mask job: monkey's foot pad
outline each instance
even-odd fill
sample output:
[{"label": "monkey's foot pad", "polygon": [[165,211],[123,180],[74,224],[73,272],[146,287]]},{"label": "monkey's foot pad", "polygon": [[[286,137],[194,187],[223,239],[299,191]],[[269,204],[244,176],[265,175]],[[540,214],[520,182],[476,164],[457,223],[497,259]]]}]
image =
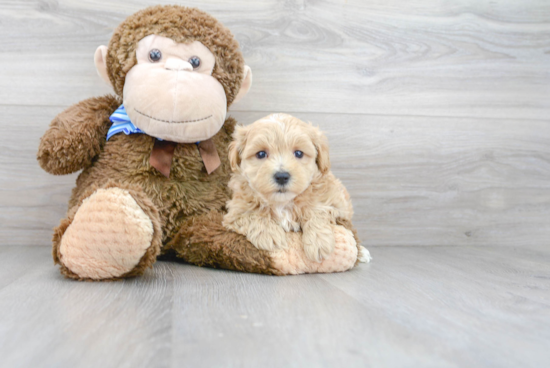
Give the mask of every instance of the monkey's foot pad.
[{"label": "monkey's foot pad", "polygon": [[287,233],[288,248],[271,252],[270,254],[273,260],[274,267],[284,274],[324,273],[343,272],[353,268],[357,260],[358,254],[358,248],[352,232],[341,226],[333,226],[335,241],[335,247],[333,253],[325,260],[320,263],[308,259],[305,254],[300,237],[302,233]]},{"label": "monkey's foot pad", "polygon": [[151,245],[154,231],[152,221],[128,192],[119,188],[98,189],[84,201],[76,213],[72,222],[63,235],[60,246],[60,260],[64,266],[81,278],[94,279],[106,279],[119,277],[131,271],[139,262]]}]

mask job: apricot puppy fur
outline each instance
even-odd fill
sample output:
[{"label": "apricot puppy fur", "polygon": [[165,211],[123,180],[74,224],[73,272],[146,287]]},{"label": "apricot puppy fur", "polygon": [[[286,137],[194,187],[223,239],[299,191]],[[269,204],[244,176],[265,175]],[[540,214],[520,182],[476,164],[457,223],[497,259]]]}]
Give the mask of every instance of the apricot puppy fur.
[{"label": "apricot puppy fur", "polygon": [[327,138],[319,129],[287,114],[272,114],[250,125],[238,127],[233,136],[234,140],[229,147],[229,159],[233,173],[228,185],[233,190],[233,197],[227,204],[228,211],[224,218],[224,227],[246,236],[249,241],[259,249],[270,250],[286,247],[286,232],[301,230],[304,250],[309,259],[319,262],[329,257],[334,248],[335,242],[332,225],[336,223],[336,219],[351,220],[353,213],[350,197],[344,186],[330,171],[329,151]]}]

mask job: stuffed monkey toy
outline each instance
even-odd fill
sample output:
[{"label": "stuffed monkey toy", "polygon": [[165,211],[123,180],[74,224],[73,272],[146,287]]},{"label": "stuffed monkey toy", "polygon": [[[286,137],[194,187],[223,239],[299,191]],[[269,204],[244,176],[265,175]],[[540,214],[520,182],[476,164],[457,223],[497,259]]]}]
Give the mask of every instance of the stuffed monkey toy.
[{"label": "stuffed monkey toy", "polygon": [[40,142],[37,158],[41,167],[53,175],[63,175],[82,170],[71,195],[66,216],[53,233],[53,259],[66,277],[79,280],[114,280],[140,275],[155,262],[159,255],[172,255],[194,265],[276,275],[345,271],[355,266],[360,249],[351,223],[345,221],[333,226],[336,242],[335,252],[321,264],[308,260],[302,250],[300,233],[288,233],[289,248],[271,252],[257,249],[242,236],[223,228],[222,223],[225,205],[232,195],[227,186],[229,178],[228,148],[236,121],[227,115],[228,106],[242,98],[251,87],[252,71],[245,64],[237,43],[230,31],[211,16],[197,9],[178,6],[154,6],[135,13],[122,22],[114,32],[108,47],[100,46],[95,53],[95,63],[99,74],[113,89],[116,94],[87,99],[70,107],[55,117]]}]

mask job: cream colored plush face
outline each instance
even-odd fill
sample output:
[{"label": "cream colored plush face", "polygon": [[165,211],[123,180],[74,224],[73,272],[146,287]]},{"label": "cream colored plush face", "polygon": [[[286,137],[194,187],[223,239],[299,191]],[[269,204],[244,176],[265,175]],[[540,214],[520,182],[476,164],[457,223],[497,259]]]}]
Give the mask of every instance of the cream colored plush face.
[{"label": "cream colored plush face", "polygon": [[[215,55],[200,42],[178,43],[169,38],[155,35],[149,35],[138,42],[136,53],[137,63],[126,74],[123,92],[123,102],[131,121],[144,132],[155,137],[181,143],[192,143],[210,138],[216,134],[224,124],[227,108],[227,101],[224,88],[212,74],[215,64]],[[111,84],[107,64],[108,47],[99,45],[93,57],[98,73],[106,83]],[[232,102],[236,103],[246,95],[251,86],[252,76],[250,68],[245,64],[239,91]],[[151,58],[151,50],[157,50],[160,58]],[[200,60],[200,64],[192,61]]]},{"label": "cream colored plush face", "polygon": [[[305,190],[311,183],[315,175],[321,175],[316,162],[317,154],[317,149],[314,141],[319,134],[316,128],[288,115],[282,114],[275,114],[258,121],[251,125],[240,128],[244,131],[237,133],[247,136],[242,142],[245,146],[235,148],[241,152],[240,172],[247,180],[252,189],[267,201],[271,203],[281,204],[289,202]],[[276,173],[287,172],[290,176],[286,185],[279,184],[276,179]],[[299,159],[297,151],[303,152],[303,156]],[[262,154],[258,156],[259,152],[265,152],[265,159]]]},{"label": "cream colored plush face", "polygon": [[[136,53],[137,64],[127,72],[123,91],[123,102],[132,123],[151,136],[180,143],[192,143],[208,139],[215,135],[224,124],[227,110],[227,101],[224,88],[212,74],[215,64],[215,57],[211,51],[200,42],[178,43],[169,38],[155,35],[149,35],[138,42]],[[106,58],[108,50],[106,46],[99,46],[93,58],[98,72],[106,83],[110,84]],[[246,95],[252,84],[252,74],[250,68],[245,65],[239,91],[232,101],[236,103]],[[151,53],[155,49],[160,57],[151,59]],[[200,60],[200,64],[192,61]]]},{"label": "cream colored plush face", "polygon": [[[127,73],[123,92],[125,108],[132,123],[149,135],[163,139],[183,143],[190,143],[208,139],[217,133],[225,121],[227,101],[223,87],[211,74],[214,67],[215,59],[211,51],[198,41],[188,44],[179,44],[166,37],[151,35],[140,40],[136,52],[137,64]],[[150,54],[152,50],[159,50],[161,56],[159,60],[152,60]],[[194,57],[200,59],[200,65],[194,69],[190,61]]]}]

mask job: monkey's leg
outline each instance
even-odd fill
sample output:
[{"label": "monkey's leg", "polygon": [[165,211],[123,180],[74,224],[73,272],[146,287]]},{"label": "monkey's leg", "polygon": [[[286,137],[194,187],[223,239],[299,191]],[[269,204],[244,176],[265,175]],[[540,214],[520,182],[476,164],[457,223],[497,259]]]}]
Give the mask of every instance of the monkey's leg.
[{"label": "monkey's leg", "polygon": [[320,263],[309,260],[304,253],[301,238],[301,233],[288,233],[288,248],[270,252],[257,249],[244,236],[225,229],[222,224],[223,214],[218,212],[212,212],[208,214],[193,218],[184,223],[176,237],[167,246],[174,249],[179,257],[192,264],[247,272],[280,275],[311,273],[342,272],[353,268],[357,261],[358,247],[353,232],[342,226],[334,226],[336,244],[333,254],[326,260]]},{"label": "monkey's leg", "polygon": [[335,240],[335,244],[334,249],[328,258],[319,263],[310,259],[306,254],[302,241],[302,233],[288,233],[287,237],[287,241],[290,245],[287,249],[274,251],[270,254],[273,261],[274,267],[284,274],[325,273],[343,272],[351,269],[357,264],[358,256],[358,247],[353,233],[349,230],[342,226],[335,226],[331,225]]},{"label": "monkey's leg", "polygon": [[109,183],[99,188],[90,188],[82,197],[78,204],[70,210],[68,215],[54,231],[53,242],[53,252],[54,262],[61,265],[61,273],[67,277],[80,280],[96,281],[101,280],[113,280],[140,275],[154,263],[160,250],[162,234],[158,210],[140,188]]}]

